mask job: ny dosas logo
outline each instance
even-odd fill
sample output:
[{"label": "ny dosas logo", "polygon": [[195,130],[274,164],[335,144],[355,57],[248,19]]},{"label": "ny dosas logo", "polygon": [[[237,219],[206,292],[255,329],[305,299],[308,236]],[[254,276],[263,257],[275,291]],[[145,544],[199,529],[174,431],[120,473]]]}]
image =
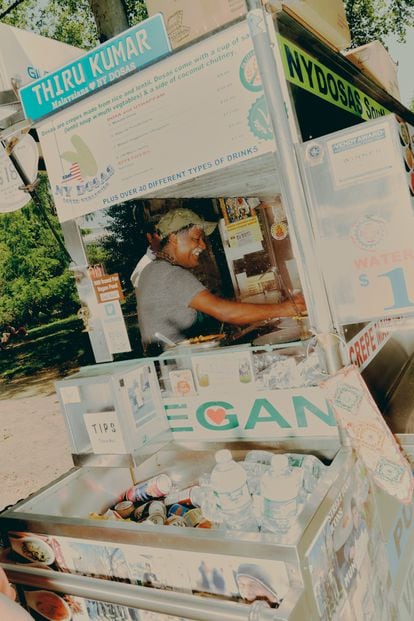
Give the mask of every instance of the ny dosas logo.
[{"label": "ny dosas logo", "polygon": [[109,178],[114,174],[114,169],[112,165],[108,164],[105,169],[99,171],[98,164],[94,155],[89,147],[81,136],[74,134],[70,141],[73,148],[63,152],[60,155],[62,161],[64,160],[70,164],[68,172],[63,175],[61,184],[56,184],[55,188],[56,194],[71,203],[83,202],[91,200],[107,186]]},{"label": "ny dosas logo", "polygon": [[[84,177],[95,177],[98,171],[98,166],[95,157],[83,139],[77,135],[73,135],[71,139],[71,143],[74,149],[66,151],[61,154],[61,159],[68,161],[71,165],[69,175],[72,176],[75,168],[79,181]],[[70,176],[65,175],[62,180],[68,180]]]}]

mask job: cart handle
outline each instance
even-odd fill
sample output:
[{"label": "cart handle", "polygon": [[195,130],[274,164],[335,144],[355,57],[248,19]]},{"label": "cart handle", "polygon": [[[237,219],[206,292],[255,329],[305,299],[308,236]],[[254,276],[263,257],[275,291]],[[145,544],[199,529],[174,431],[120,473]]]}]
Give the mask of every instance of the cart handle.
[{"label": "cart handle", "polygon": [[31,566],[31,568],[2,562],[0,565],[6,572],[10,581],[18,585],[27,585],[119,605],[146,610],[162,614],[174,615],[197,621],[286,621],[289,615],[281,615],[275,610],[270,608],[266,602],[258,601],[248,604],[217,600],[211,598],[205,599],[197,596],[176,592],[168,592],[152,588],[62,573],[54,573],[49,570]]}]

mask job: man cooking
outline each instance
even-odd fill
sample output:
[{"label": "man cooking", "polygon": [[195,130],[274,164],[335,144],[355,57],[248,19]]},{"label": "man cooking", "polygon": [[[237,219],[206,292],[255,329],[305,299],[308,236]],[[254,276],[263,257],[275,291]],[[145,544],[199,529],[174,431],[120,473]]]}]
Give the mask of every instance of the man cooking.
[{"label": "man cooking", "polygon": [[239,325],[245,325],[273,318],[295,315],[305,309],[303,298],[299,295],[292,301],[288,300],[278,304],[264,304],[242,303],[221,298],[209,292],[190,270],[198,266],[200,254],[206,249],[205,235],[210,235],[216,227],[216,223],[204,221],[197,213],[185,208],[176,208],[161,217],[157,227],[160,238],[160,246],[155,260],[145,267],[141,274],[137,299],[138,317],[144,351],[149,354],[155,354],[164,338],[175,343],[202,334],[198,319],[199,313],[212,317],[221,322]]}]

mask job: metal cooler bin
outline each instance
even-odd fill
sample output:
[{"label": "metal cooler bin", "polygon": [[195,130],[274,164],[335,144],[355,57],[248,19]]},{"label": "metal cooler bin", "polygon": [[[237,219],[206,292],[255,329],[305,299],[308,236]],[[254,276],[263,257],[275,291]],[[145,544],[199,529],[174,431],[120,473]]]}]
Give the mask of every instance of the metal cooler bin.
[{"label": "metal cooler bin", "polygon": [[[267,620],[323,620],[370,618],[386,621],[398,619],[384,533],[376,498],[362,465],[356,462],[351,450],[340,446],[336,428],[329,424],[329,412],[323,412],[323,394],[318,386],[272,389],[263,380],[263,352],[244,349],[231,352],[186,355],[186,369],[170,360],[168,374],[158,368],[161,389],[160,396],[170,428],[169,440],[133,457],[133,467],[97,466],[93,455],[90,464],[74,469],[36,494],[1,513],[0,526],[5,542],[1,560],[30,610],[39,620],[52,618],[40,604],[45,596],[51,610],[58,601],[62,619],[77,621],[100,619],[146,620],[195,619],[200,621]],[[197,528],[187,528],[122,521],[92,519],[114,504],[124,490],[159,473],[169,474],[176,488],[184,488],[214,467],[214,451],[227,446],[237,461],[243,460],[247,452],[254,449],[298,454],[310,453],[320,457],[326,466],[313,492],[307,498],[290,531],[284,535]],[[200,386],[195,377],[193,395],[180,395],[162,385],[162,379],[176,380],[176,372],[192,370],[209,371],[209,386]],[[248,574],[265,583],[279,606],[271,608],[267,602],[241,591],[240,576]],[[216,366],[229,355],[226,396],[219,385],[222,375]],[[246,369],[239,375],[241,361],[245,362],[251,355],[251,382],[245,382]],[[218,403],[225,411],[225,417],[217,420]],[[207,416],[210,407],[215,408],[216,418]],[[33,558],[29,551],[34,549],[39,553]],[[293,347],[297,361],[301,353]],[[267,426],[273,425],[273,438]]]}]

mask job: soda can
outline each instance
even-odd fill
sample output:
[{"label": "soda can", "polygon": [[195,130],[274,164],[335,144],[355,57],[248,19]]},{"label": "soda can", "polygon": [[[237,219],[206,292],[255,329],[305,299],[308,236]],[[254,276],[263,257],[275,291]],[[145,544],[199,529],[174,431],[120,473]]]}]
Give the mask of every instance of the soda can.
[{"label": "soda can", "polygon": [[147,518],[148,516],[150,502],[147,502],[142,504],[136,508],[133,514],[133,518],[138,522],[143,520]]},{"label": "soda can", "polygon": [[161,474],[148,480],[138,484],[128,489],[119,500],[129,500],[135,503],[163,497],[167,495],[171,489],[172,485],[172,482],[169,476],[165,474]]},{"label": "soda can", "polygon": [[114,512],[115,510],[121,517],[125,519],[131,516],[134,511],[134,505],[131,501],[127,500],[125,500],[117,503],[114,508]]},{"label": "soda can", "polygon": [[157,514],[149,515],[147,519],[142,522],[143,523],[151,523],[155,525],[163,525],[164,523],[164,518],[162,515],[155,513]]},{"label": "soda can", "polygon": [[203,516],[201,510],[202,509],[196,508],[190,510],[183,515],[183,519],[188,527],[196,527],[203,520]]},{"label": "soda can", "polygon": [[149,503],[148,512],[149,516],[157,514],[157,515],[161,515],[165,520],[166,514],[166,508],[165,504],[161,501],[152,501]]},{"label": "soda can", "polygon": [[200,490],[200,486],[196,485],[193,485],[181,490],[175,490],[171,492],[166,496],[165,501],[166,505],[180,504],[191,505],[197,505],[195,498],[197,495],[198,490]]},{"label": "soda can", "polygon": [[173,515],[169,517],[168,517],[165,523],[166,525],[178,527],[186,527],[186,525],[182,516]]},{"label": "soda can", "polygon": [[182,516],[183,515],[190,510],[189,509],[189,508],[183,505],[177,503],[172,505],[171,505],[168,510],[167,516],[169,517],[174,515],[178,516]]},{"label": "soda can", "polygon": [[202,519],[196,527],[197,528],[211,529],[213,527],[212,522],[204,518],[202,518]]}]

